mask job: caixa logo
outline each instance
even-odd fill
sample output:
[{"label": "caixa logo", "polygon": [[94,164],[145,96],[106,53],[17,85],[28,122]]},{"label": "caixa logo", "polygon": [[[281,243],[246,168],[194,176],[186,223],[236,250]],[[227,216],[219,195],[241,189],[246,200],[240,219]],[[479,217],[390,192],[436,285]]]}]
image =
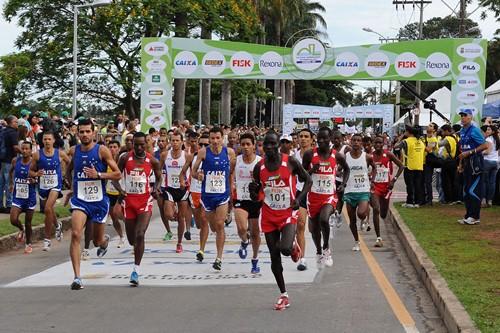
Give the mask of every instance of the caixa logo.
[{"label": "caixa logo", "polygon": [[189,51],[183,51],[176,55],[174,62],[175,70],[179,73],[185,75],[189,75],[193,73],[197,68],[198,64],[198,62],[197,58],[195,54]]},{"label": "caixa logo", "polygon": [[480,71],[480,66],[478,63],[470,61],[466,61],[459,64],[458,67],[459,71],[464,74],[474,74]]}]

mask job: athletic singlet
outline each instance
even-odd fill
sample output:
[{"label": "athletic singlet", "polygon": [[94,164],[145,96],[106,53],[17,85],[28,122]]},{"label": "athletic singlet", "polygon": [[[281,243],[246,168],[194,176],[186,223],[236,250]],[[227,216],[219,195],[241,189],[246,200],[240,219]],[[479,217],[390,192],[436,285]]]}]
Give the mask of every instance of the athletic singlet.
[{"label": "athletic singlet", "polygon": [[149,178],[153,172],[153,168],[151,162],[151,154],[147,153],[143,163],[141,164],[137,163],[134,159],[134,151],[128,153],[127,158],[124,169],[122,175],[124,181],[125,187],[125,191],[127,194],[127,198],[132,197],[136,198],[139,197],[149,198],[151,192]]},{"label": "athletic singlet", "polygon": [[73,197],[86,202],[98,202],[103,201],[105,189],[105,180],[96,179],[87,177],[83,170],[84,167],[94,167],[97,172],[106,172],[107,168],[107,164],[99,158],[99,154],[100,144],[96,144],[90,151],[85,152],[81,151],[81,145],[76,145],[75,150],[74,160]]},{"label": "athletic singlet", "polygon": [[243,155],[239,155],[237,158],[235,170],[236,190],[236,200],[251,200],[250,195],[249,189],[249,185],[253,179],[253,171],[256,164],[261,160],[261,156],[255,156],[255,159],[249,164],[245,163],[243,159]]},{"label": "athletic singlet", "polygon": [[[119,192],[112,183],[112,181],[111,180],[107,180],[106,185],[106,192],[108,195],[112,195],[116,196],[119,195]],[[108,165],[107,167],[107,171],[108,173],[112,172],[112,170]]]},{"label": "athletic singlet", "polygon": [[264,199],[261,216],[265,216],[267,219],[277,221],[289,218],[292,213],[292,203],[295,199],[296,185],[296,178],[293,176],[288,167],[288,155],[284,154],[281,154],[282,160],[280,167],[274,171],[269,171],[266,167],[263,159],[259,162],[261,166],[260,169],[260,181],[262,185],[262,191]]},{"label": "athletic singlet", "polygon": [[[167,151],[167,156],[165,162],[166,175],[165,180],[165,187],[180,189],[180,180],[179,176],[182,169],[185,164],[186,160],[185,156],[186,154],[184,150],[181,150],[181,155],[176,159],[173,158],[171,154],[172,150]],[[189,171],[188,169],[188,173],[185,178],[185,181],[189,178]]]},{"label": "athletic singlet", "polygon": [[13,197],[19,199],[28,199],[34,195],[35,186],[29,182],[29,172],[31,161],[26,164],[23,163],[20,156],[16,161],[14,172],[14,188]]},{"label": "athletic singlet", "polygon": [[62,188],[62,172],[60,159],[59,154],[59,149],[54,149],[54,152],[52,156],[46,156],[42,148],[39,152],[39,159],[37,163],[38,170],[43,170],[43,175],[39,179],[39,188],[42,190],[49,190],[55,188]]},{"label": "athletic singlet", "polygon": [[[191,176],[190,179],[190,192],[193,193],[201,193],[202,185],[202,183],[197,179]],[[198,155],[198,153],[197,152],[194,156],[192,163],[192,165],[193,167],[196,163]],[[204,163],[200,163],[199,169],[201,170],[202,168],[202,164]]]},{"label": "athletic singlet", "polygon": [[[299,148],[294,155],[294,158],[301,164],[302,164],[302,160],[301,151]],[[299,181],[297,176],[296,179],[296,188],[298,191],[302,191],[304,184],[304,183]]]},{"label": "athletic singlet", "polygon": [[311,168],[315,165],[319,164],[319,169],[311,174],[312,182],[313,182],[310,193],[329,196],[335,194],[335,177],[336,169],[335,150],[332,150],[330,155],[327,160],[323,160],[319,155],[316,146],[313,151],[313,155],[311,163]]},{"label": "athletic singlet", "polygon": [[393,170],[393,164],[389,158],[387,154],[387,150],[384,150],[381,156],[376,155],[378,154],[372,154],[373,158],[376,169],[376,173],[374,183],[381,184],[389,184]]},{"label": "athletic singlet", "polygon": [[204,177],[202,183],[202,195],[207,195],[228,197],[229,195],[230,162],[227,147],[223,146],[221,153],[217,154],[217,155],[212,152],[210,147],[206,147],[206,156],[203,162],[203,169]]},{"label": "athletic singlet", "polygon": [[350,171],[349,177],[345,189],[344,193],[351,193],[370,192],[370,184],[368,174],[368,168],[366,160],[366,153],[362,152],[359,158],[356,159],[352,158],[351,152],[346,154],[346,162],[349,167]]},{"label": "athletic singlet", "polygon": [[[343,170],[340,168],[339,167],[338,163],[336,166],[336,175],[335,177],[336,181],[341,182],[343,181]],[[339,151],[338,152],[344,156],[345,156],[345,152],[347,145],[342,145]],[[333,147],[332,149],[334,149]]]}]

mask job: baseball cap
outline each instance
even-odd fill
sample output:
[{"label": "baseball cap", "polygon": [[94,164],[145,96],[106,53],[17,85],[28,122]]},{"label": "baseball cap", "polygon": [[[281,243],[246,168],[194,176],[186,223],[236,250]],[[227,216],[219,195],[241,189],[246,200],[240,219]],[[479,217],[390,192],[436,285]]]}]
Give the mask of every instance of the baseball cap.
[{"label": "baseball cap", "polygon": [[48,118],[48,116],[47,112],[40,112],[39,117],[42,118]]},{"label": "baseball cap", "polygon": [[293,140],[291,136],[292,135],[287,134],[283,134],[280,138],[280,141],[286,140],[287,141],[292,142]]},{"label": "baseball cap", "polygon": [[473,114],[472,109],[468,108],[463,108],[465,109],[461,109],[459,113],[459,115],[465,114],[470,115],[472,116]]},{"label": "baseball cap", "polygon": [[22,117],[27,116],[28,116],[32,113],[30,111],[26,109],[22,109],[20,113]]},{"label": "baseball cap", "polygon": [[68,117],[69,116],[69,112],[67,111],[62,111],[61,113],[61,117]]}]

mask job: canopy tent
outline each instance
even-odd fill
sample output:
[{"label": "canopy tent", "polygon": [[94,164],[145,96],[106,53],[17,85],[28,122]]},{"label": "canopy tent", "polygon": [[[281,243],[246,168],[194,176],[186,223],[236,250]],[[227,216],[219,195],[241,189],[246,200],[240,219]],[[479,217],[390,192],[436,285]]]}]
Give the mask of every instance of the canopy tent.
[{"label": "canopy tent", "polygon": [[500,80],[498,80],[487,88],[485,91],[486,102],[489,103],[491,103],[500,100]]},{"label": "canopy tent", "polygon": [[482,116],[485,117],[491,117],[494,119],[500,118],[500,99],[493,102],[489,103],[483,105],[483,111]]}]

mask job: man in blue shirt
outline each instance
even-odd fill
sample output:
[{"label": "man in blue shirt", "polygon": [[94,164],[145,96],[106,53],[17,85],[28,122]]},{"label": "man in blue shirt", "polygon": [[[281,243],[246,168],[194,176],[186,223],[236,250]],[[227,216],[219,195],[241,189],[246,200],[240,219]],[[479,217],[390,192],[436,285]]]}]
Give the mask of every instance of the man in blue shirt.
[{"label": "man in blue shirt", "polygon": [[464,201],[466,208],[466,213],[463,219],[457,220],[461,224],[472,225],[480,223],[480,207],[483,190],[481,176],[483,160],[482,151],[488,148],[480,129],[472,123],[473,114],[471,109],[465,109],[459,113],[461,117],[462,128],[460,132],[460,144],[462,153],[459,156],[460,163],[459,166],[459,172],[463,172],[464,183],[463,187]]}]

